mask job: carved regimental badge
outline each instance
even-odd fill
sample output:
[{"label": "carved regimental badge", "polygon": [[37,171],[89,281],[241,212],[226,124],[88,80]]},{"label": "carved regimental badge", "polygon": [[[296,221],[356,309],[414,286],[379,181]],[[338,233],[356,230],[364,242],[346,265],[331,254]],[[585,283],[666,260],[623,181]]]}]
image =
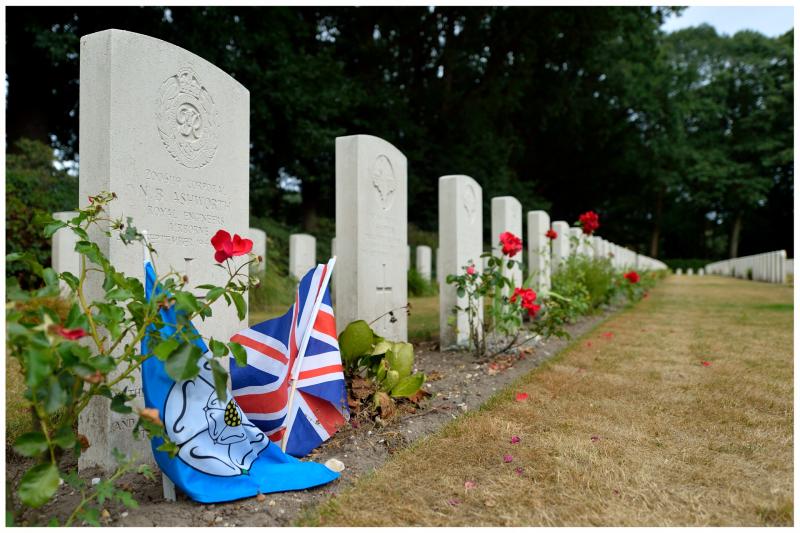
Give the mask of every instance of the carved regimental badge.
[{"label": "carved regimental badge", "polygon": [[191,67],[187,66],[183,68],[175,75],[164,81],[159,90],[158,110],[155,114],[160,137],[166,149],[178,163],[188,168],[201,168],[212,160],[217,150],[219,122],[213,99]]},{"label": "carved regimental badge", "polygon": [[386,155],[379,155],[374,161],[370,170],[370,174],[372,177],[372,182],[375,189],[379,204],[384,211],[388,211],[392,205],[397,187],[397,182],[392,165],[389,159]]}]

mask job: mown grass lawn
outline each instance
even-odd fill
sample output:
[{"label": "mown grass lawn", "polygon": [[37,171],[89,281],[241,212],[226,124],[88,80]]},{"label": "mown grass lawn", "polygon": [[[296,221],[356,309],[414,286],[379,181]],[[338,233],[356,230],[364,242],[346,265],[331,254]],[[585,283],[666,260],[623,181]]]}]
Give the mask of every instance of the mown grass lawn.
[{"label": "mown grass lawn", "polygon": [[[650,293],[650,297],[610,318],[545,366],[494,397],[480,410],[457,419],[438,433],[397,454],[386,465],[307,514],[300,523],[333,526],[508,526],[654,526],[715,525],[745,526],[793,524],[793,315],[792,288],[724,278],[672,276]],[[529,394],[525,401],[516,401],[517,392]]]}]

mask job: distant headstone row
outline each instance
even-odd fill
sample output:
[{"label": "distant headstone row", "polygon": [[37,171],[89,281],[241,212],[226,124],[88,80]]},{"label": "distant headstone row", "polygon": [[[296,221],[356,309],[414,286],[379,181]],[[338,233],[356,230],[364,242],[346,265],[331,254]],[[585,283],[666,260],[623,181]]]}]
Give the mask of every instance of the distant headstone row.
[{"label": "distant headstone row", "polygon": [[772,283],[785,284],[787,275],[787,259],[785,250],[780,250],[726,260],[711,263],[705,266],[706,273]]}]

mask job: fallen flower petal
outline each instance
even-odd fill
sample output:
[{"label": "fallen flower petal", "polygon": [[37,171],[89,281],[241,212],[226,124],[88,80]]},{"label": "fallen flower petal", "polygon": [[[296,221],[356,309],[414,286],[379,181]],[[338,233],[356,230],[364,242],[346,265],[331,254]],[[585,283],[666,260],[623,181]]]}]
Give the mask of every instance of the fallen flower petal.
[{"label": "fallen flower petal", "polygon": [[602,335],[604,338],[609,339],[613,338],[614,334],[613,332],[606,332],[602,333]]},{"label": "fallen flower petal", "polygon": [[80,328],[76,328],[70,329],[65,328],[60,325],[56,326],[56,332],[62,337],[68,340],[77,340],[87,335],[87,333],[84,329]]},{"label": "fallen flower petal", "polygon": [[516,396],[515,400],[519,402],[521,402],[527,400],[529,396],[527,393],[521,392],[522,393],[517,393]]},{"label": "fallen flower petal", "polygon": [[516,467],[514,471],[516,474],[521,476],[524,472],[523,468],[521,467]]},{"label": "fallen flower petal", "polygon": [[452,498],[447,500],[447,503],[452,506],[456,506],[460,504],[462,502],[457,498]]},{"label": "fallen flower petal", "polygon": [[476,487],[477,485],[477,483],[473,481],[469,480],[467,481],[465,481],[464,485],[465,489],[472,489]]},{"label": "fallen flower petal", "polygon": [[511,463],[513,460],[513,456],[507,454],[503,456],[503,459],[504,463]]},{"label": "fallen flower petal", "polygon": [[591,441],[594,442],[598,442],[602,438],[596,435],[592,435],[591,437]]},{"label": "fallen flower petal", "polygon": [[512,436],[510,441],[512,445],[513,444],[516,444],[520,442],[521,441],[520,437],[516,436]]},{"label": "fallen flower petal", "polygon": [[711,362],[707,361],[703,361],[701,362],[702,366],[706,367],[711,366]]}]

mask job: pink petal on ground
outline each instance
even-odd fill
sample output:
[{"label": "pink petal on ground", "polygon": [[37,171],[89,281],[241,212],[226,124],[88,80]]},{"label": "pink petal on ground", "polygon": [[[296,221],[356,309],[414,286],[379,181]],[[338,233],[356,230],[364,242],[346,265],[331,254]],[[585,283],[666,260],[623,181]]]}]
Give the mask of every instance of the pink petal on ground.
[{"label": "pink petal on ground", "polygon": [[521,441],[520,437],[516,436],[512,436],[510,441],[512,445],[513,444],[516,444],[520,442]]},{"label": "pink petal on ground", "polygon": [[702,366],[706,367],[711,366],[711,362],[707,361],[703,361],[701,362]]},{"label": "pink petal on ground", "polygon": [[477,485],[477,483],[473,481],[469,480],[467,481],[465,481],[464,485],[465,489],[472,489],[476,487]]},{"label": "pink petal on ground", "polygon": [[521,476],[524,472],[523,468],[521,467],[516,467],[514,471],[516,474]]},{"label": "pink petal on ground", "polygon": [[602,439],[601,438],[601,437],[597,435],[592,435],[591,437],[591,441],[593,442],[597,442]]},{"label": "pink petal on ground", "polygon": [[504,463],[511,463],[513,460],[513,456],[507,454],[503,456],[503,459]]},{"label": "pink petal on ground", "polygon": [[527,400],[529,396],[527,393],[521,392],[522,393],[517,393],[516,396],[515,400],[519,402],[521,402]]},{"label": "pink petal on ground", "polygon": [[462,502],[457,498],[452,498],[447,500],[447,503],[452,506],[456,506],[460,504]]}]

